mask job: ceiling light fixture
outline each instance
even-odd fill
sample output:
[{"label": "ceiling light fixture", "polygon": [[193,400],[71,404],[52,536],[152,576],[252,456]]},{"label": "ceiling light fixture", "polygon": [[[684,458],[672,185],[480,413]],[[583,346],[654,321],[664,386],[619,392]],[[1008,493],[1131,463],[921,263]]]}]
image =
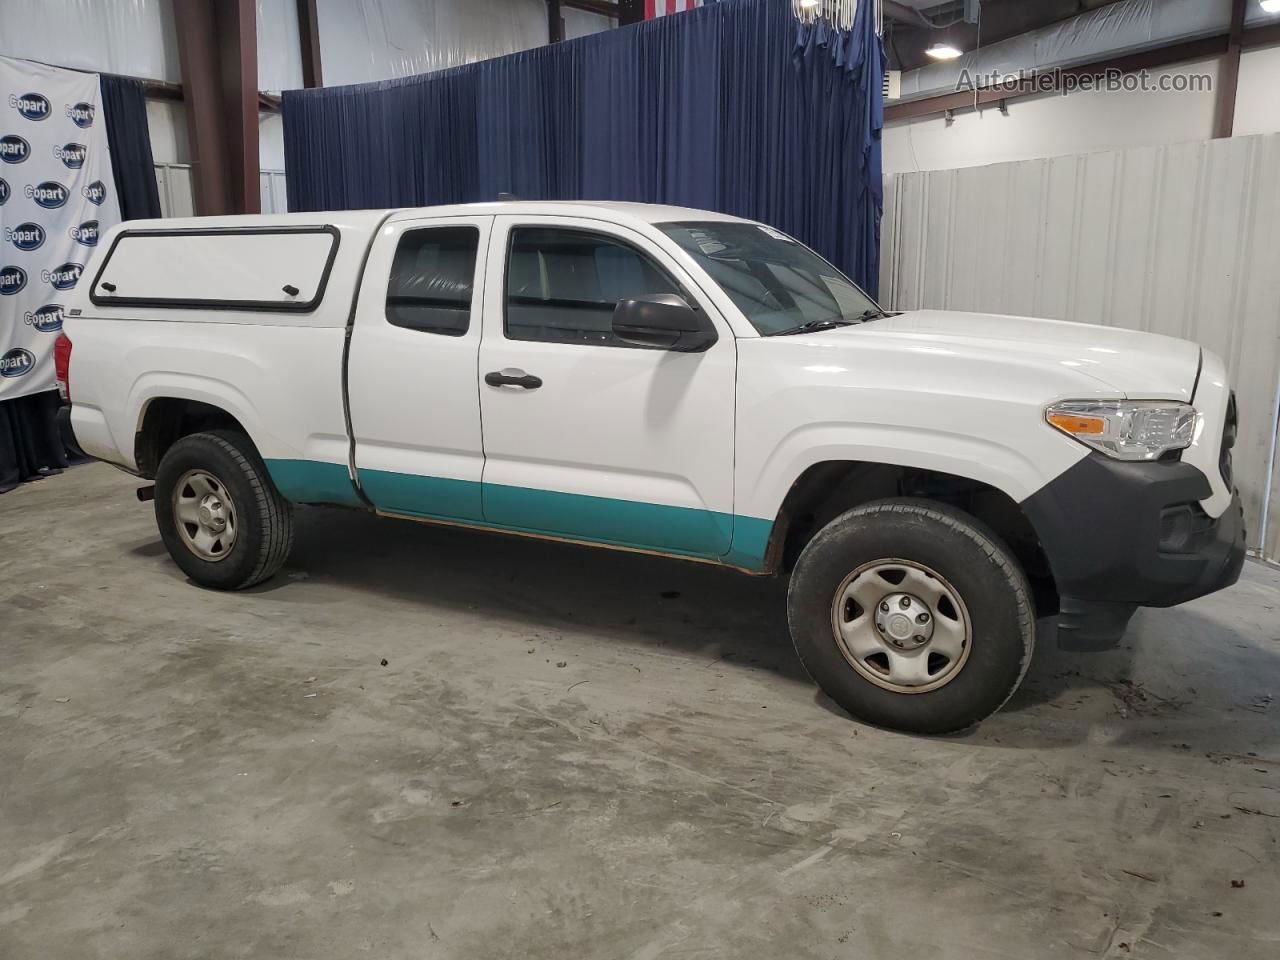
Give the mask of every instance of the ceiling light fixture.
[{"label": "ceiling light fixture", "polygon": [[1261,0],[1260,5],[1264,12],[1269,13],[1280,13],[1280,0]]},{"label": "ceiling light fixture", "polygon": [[935,42],[925,51],[928,56],[934,59],[944,61],[957,59],[962,56],[962,51],[952,44],[945,42]]}]

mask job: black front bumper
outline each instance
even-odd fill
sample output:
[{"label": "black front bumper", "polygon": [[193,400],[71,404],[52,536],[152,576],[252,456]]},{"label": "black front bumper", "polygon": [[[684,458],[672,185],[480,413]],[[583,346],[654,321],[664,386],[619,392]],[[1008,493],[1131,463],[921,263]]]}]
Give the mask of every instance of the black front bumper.
[{"label": "black front bumper", "polygon": [[1245,556],[1245,527],[1238,493],[1220,518],[1210,519],[1197,504],[1211,495],[1209,482],[1197,468],[1175,461],[1149,463],[1121,462],[1094,452],[1023,503],[1047,557],[1060,595],[1078,600],[1163,607],[1176,605],[1230,586],[1239,579]]}]

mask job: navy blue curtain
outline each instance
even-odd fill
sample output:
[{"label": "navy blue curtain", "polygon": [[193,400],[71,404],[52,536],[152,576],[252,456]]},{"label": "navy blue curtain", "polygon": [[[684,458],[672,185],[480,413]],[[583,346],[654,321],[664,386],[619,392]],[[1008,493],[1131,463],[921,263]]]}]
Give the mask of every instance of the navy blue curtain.
[{"label": "navy blue curtain", "polygon": [[667,203],[721,211],[770,223],[808,243],[838,265],[874,296],[878,286],[879,228],[882,205],[880,154],[883,60],[871,2],[860,3],[853,30],[841,33],[824,23],[801,25],[792,14],[789,0],[723,0],[697,10],[430,75],[347,87],[285,91],[282,105],[290,211],[418,206],[492,200],[505,191],[525,199],[599,199]]},{"label": "navy blue curtain", "polygon": [[127,220],[159,217],[161,212],[146,110],[144,86],[136,79],[101,73],[102,107],[115,183],[122,219]]}]

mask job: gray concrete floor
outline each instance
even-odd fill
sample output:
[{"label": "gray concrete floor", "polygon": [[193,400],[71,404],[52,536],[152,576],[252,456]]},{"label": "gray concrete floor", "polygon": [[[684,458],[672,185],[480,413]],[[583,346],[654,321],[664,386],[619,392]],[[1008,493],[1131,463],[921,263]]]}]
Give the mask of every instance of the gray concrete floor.
[{"label": "gray concrete floor", "polygon": [[303,510],[293,561],[278,579],[244,595],[193,588],[168,561],[134,480],[96,464],[0,497],[0,958],[102,958],[697,958],[1278,957],[1280,949],[1280,648],[1280,571],[1251,563],[1237,588],[1177,610],[1140,612],[1121,650],[1065,655],[1047,628],[1022,693],[976,732],[948,739],[910,738],[852,723],[814,690],[795,660],[785,629],[782,586],[700,566],[395,522],[339,511]]}]

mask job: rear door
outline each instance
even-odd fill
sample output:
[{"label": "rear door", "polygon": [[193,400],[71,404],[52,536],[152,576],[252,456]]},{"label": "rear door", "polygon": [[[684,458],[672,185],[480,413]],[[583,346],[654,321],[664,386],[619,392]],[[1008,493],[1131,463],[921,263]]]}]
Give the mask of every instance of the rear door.
[{"label": "rear door", "polygon": [[[654,242],[630,229],[599,220],[539,216],[495,218],[485,293],[485,334],[479,351],[485,458],[483,511],[486,521],[494,525],[663,552],[715,557],[728,553],[732,536],[733,460],[736,345],[729,327],[681,266]],[[720,337],[705,353],[683,353],[629,346],[611,334],[612,311],[620,299],[675,292],[700,309]],[[505,381],[485,382],[489,374],[501,374]]]},{"label": "rear door", "polygon": [[392,220],[383,227],[372,248],[364,276],[350,348],[348,390],[356,466],[361,488],[379,510],[391,513],[468,521],[482,521],[481,488],[483,457],[477,377],[485,262],[492,217],[459,218]]}]

